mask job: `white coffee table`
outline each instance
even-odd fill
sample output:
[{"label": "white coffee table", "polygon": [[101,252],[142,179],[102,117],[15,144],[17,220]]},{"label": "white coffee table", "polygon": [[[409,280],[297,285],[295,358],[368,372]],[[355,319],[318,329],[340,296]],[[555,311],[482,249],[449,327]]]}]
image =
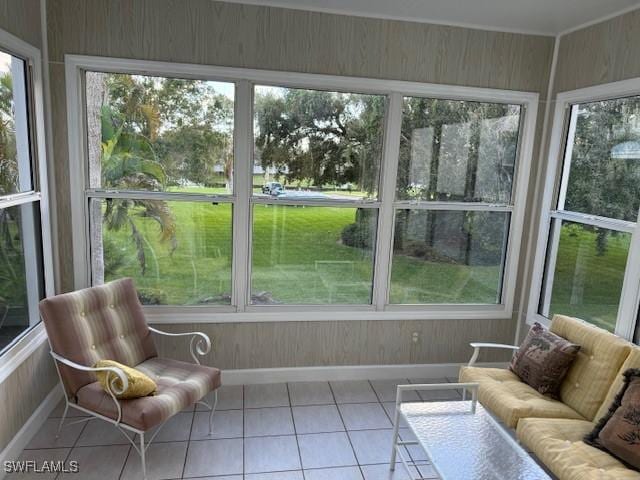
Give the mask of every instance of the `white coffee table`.
[{"label": "white coffee table", "polygon": [[[423,449],[436,472],[444,480],[548,480],[549,476],[508,433],[477,401],[477,384],[450,384],[402,385],[398,386],[391,461],[390,470],[395,469],[397,455],[413,479],[412,468],[416,465],[403,454],[403,445],[418,445]],[[472,392],[472,401],[420,402],[403,403],[401,399],[403,391],[416,390],[449,390],[460,389]],[[415,437],[416,441],[401,441],[398,434],[401,418],[405,421]]]}]

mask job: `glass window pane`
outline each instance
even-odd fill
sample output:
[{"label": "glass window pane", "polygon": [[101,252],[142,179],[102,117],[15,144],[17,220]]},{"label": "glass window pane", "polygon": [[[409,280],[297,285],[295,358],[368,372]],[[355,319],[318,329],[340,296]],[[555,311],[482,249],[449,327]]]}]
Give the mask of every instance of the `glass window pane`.
[{"label": "glass window pane", "polygon": [[133,277],[142,303],[153,305],[178,305],[229,304],[231,299],[232,213],[232,206],[228,204],[214,205],[202,202],[113,199],[103,200],[93,199],[90,205],[93,279],[94,285],[122,277]]},{"label": "glass window pane", "polygon": [[369,304],[371,300],[373,269],[373,253],[375,246],[377,219],[377,209],[291,206],[253,205],[253,226],[251,300],[252,304]]},{"label": "glass window pane", "polygon": [[29,142],[28,104],[26,90],[26,66],[24,60],[0,51],[0,196],[32,190],[31,167],[31,158]]},{"label": "glass window pane", "polygon": [[39,226],[39,209],[37,204],[27,204],[0,209],[0,352],[4,349],[26,330],[39,322],[38,303],[43,296],[42,263],[42,250]]},{"label": "glass window pane", "polygon": [[221,194],[231,193],[233,180],[233,122],[234,84],[210,81],[95,72],[86,72],[86,100],[90,187],[95,188]]},{"label": "glass window pane", "polygon": [[[555,265],[547,265],[545,284],[549,286],[544,289],[550,295],[548,308],[545,312],[544,301],[540,312],[550,318],[555,314],[563,314],[584,319],[610,331],[614,330],[615,326],[631,236],[630,234],[564,221],[554,220],[550,245],[557,243],[557,254],[553,255]],[[552,255],[547,258],[552,261]]]},{"label": "glass window pane", "polygon": [[521,107],[516,105],[410,97],[404,97],[400,153],[397,181],[396,198],[402,200],[449,201],[511,203],[511,195],[517,152]]},{"label": "glass window pane", "polygon": [[254,123],[255,144],[253,182],[254,194],[287,198],[313,198],[317,199],[342,198],[377,198],[386,104],[386,96],[368,95],[264,86],[255,86]]},{"label": "glass window pane", "polygon": [[576,134],[568,140],[567,155],[566,161],[571,161],[570,165],[565,204],[561,209],[635,222],[637,218],[640,205],[640,96],[581,104],[573,107],[572,123]]},{"label": "glass window pane", "polygon": [[504,260],[507,242],[510,214],[502,212],[411,210],[396,210],[395,230],[391,279],[390,304],[495,304],[500,302]]}]

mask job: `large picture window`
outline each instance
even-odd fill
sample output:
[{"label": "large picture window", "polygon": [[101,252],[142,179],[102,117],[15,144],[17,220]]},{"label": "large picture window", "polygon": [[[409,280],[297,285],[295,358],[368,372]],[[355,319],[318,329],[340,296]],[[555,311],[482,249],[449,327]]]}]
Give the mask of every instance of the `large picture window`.
[{"label": "large picture window", "polygon": [[[45,168],[44,164],[38,165],[39,155],[43,153],[38,147],[35,134],[35,116],[34,81],[29,62],[31,55],[36,61],[39,57],[35,49],[0,31],[0,38],[14,44],[16,49],[23,50],[29,54],[29,58],[15,54],[0,49],[0,353],[4,352],[34,326],[39,323],[38,302],[45,296],[45,262],[49,266],[50,256],[43,253],[43,233],[49,226],[43,221],[42,206],[46,201],[41,191]],[[47,278],[48,292],[52,291],[51,278]]]},{"label": "large picture window", "polygon": [[[194,306],[229,315],[237,312],[282,318],[287,312],[304,311],[310,319],[328,309],[347,319],[354,310],[399,319],[402,310],[438,315],[493,318],[511,316],[518,250],[537,98],[535,94],[309,75],[80,57],[67,58],[71,96],[70,148],[85,178],[72,179],[84,194],[72,211],[85,231],[75,245],[77,286],[133,276],[143,303],[150,306]],[[89,257],[92,268],[83,271],[81,259]]]},{"label": "large picture window", "polygon": [[[559,148],[562,165],[559,182],[555,190],[546,226],[541,235],[548,235],[536,314],[548,318],[556,314],[566,314],[586,320],[610,331],[630,336],[637,304],[637,295],[625,295],[625,291],[639,291],[631,260],[637,249],[634,240],[640,204],[640,96],[622,96],[615,98],[612,91],[612,98],[600,100],[567,100],[566,117],[563,112],[557,112],[556,125],[566,119],[564,139]],[[581,91],[565,95],[580,97]],[[590,92],[584,92],[584,97],[588,98]]]}]

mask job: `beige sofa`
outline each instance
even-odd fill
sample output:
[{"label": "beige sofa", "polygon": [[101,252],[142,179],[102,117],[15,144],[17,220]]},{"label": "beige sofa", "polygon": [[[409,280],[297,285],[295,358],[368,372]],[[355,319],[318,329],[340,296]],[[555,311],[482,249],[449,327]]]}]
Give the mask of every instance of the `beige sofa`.
[{"label": "beige sofa", "polygon": [[469,365],[461,368],[460,382],[479,382],[478,398],[481,404],[495,415],[508,427],[515,428],[519,441],[545,464],[549,470],[561,480],[613,480],[640,479],[640,473],[627,468],[620,462],[605,452],[585,444],[582,439],[606,412],[622,385],[622,373],[629,368],[640,368],[640,348],[608,332],[580,320],[556,314],[551,323],[550,330],[560,336],[581,346],[578,357],[571,367],[561,387],[561,401],[550,399],[522,382],[517,376],[507,369],[473,367],[481,348],[518,348],[513,346],[489,344],[470,344],[476,349]]}]

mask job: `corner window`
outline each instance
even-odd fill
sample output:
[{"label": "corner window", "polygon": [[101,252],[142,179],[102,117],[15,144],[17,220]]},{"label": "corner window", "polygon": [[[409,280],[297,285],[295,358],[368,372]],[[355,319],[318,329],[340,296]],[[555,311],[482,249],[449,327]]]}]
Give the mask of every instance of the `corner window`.
[{"label": "corner window", "polygon": [[584,319],[610,331],[616,331],[632,243],[632,237],[637,227],[638,210],[640,206],[640,96],[573,104],[570,106],[566,140],[563,155],[564,164],[555,203],[555,209],[550,212],[550,225],[543,283],[538,312],[547,318],[555,314],[566,314]]},{"label": "corner window", "polygon": [[44,295],[43,255],[40,209],[41,198],[36,173],[35,144],[32,129],[31,89],[29,68],[24,58],[0,51],[0,352],[2,352],[31,327],[39,323],[38,302]]}]

